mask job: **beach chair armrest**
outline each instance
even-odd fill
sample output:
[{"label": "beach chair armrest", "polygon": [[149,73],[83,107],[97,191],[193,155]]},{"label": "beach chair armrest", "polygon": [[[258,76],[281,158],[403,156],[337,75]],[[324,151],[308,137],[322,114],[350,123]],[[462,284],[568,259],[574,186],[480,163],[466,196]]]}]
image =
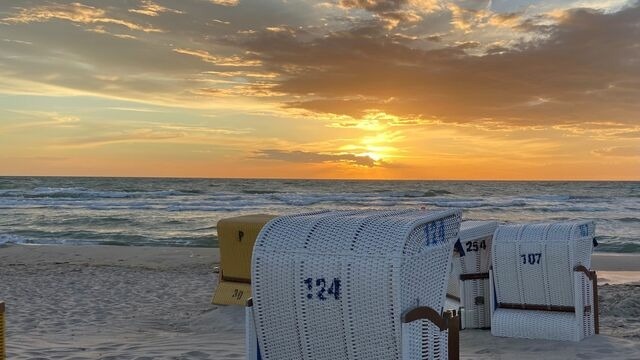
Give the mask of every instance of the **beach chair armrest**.
[{"label": "beach chair armrest", "polygon": [[[576,277],[576,286],[580,283],[579,279],[583,276],[591,283],[591,295],[592,295],[590,299],[585,299],[587,303],[591,304],[590,309],[593,313],[594,330],[595,334],[599,334],[599,303],[598,296],[597,275],[596,271],[588,269],[583,265],[579,265],[573,268],[575,272],[580,274]],[[583,292],[587,290],[580,288],[580,292],[576,291],[576,306],[578,306],[578,296],[583,296]],[[585,303],[580,305],[586,305]]]},{"label": "beach chair armrest", "polygon": [[584,265],[578,265],[574,267],[574,271],[577,272],[581,272],[591,280],[593,281],[596,276],[596,272],[586,268]]},{"label": "beach chair armrest", "polygon": [[448,331],[448,338],[447,342],[448,346],[448,360],[459,360],[459,339],[460,319],[456,311],[457,310],[446,310],[441,316],[438,312],[431,308],[422,306],[411,309],[404,313],[401,320],[404,325],[419,320],[428,320],[439,328],[440,331]]},{"label": "beach chair armrest", "polygon": [[430,321],[440,328],[440,330],[443,331],[448,329],[447,319],[443,316],[433,309],[429,307],[421,306],[423,307],[417,307],[407,311],[402,315],[402,323],[410,323],[414,321],[425,319]]}]

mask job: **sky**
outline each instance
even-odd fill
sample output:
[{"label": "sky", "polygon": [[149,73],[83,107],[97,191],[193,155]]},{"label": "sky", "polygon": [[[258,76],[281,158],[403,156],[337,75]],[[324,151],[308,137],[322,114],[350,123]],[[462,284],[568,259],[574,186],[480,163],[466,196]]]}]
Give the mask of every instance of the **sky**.
[{"label": "sky", "polygon": [[133,176],[287,178],[567,180],[640,180],[640,3],[636,0],[454,0],[72,0],[1,0],[0,5],[0,175]]}]

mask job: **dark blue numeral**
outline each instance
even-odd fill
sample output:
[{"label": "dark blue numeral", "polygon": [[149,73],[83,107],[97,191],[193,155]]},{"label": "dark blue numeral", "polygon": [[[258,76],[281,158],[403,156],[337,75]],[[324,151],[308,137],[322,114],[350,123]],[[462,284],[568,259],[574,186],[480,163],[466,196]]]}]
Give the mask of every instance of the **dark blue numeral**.
[{"label": "dark blue numeral", "polygon": [[587,224],[583,224],[579,226],[580,235],[584,237],[589,235],[589,228]]},{"label": "dark blue numeral", "polygon": [[522,259],[522,264],[527,264],[527,263],[531,265],[536,264],[540,264],[541,257],[542,253],[531,253],[527,254],[522,254],[520,255]]},{"label": "dark blue numeral", "polygon": [[[315,280],[315,283],[313,278],[306,278],[303,282],[306,286],[307,292],[306,298],[310,300],[314,298],[314,297],[320,300],[325,300],[329,297],[325,294],[332,295],[335,300],[339,300],[341,295],[341,286],[340,279],[334,278],[330,284],[329,288],[327,290],[327,282],[325,278],[319,278]],[[316,287],[316,291],[314,293],[313,288],[314,282]]]},{"label": "dark blue numeral", "polygon": [[[308,278],[304,280],[304,282],[307,286],[307,290],[310,292],[312,291],[313,287],[313,280],[312,278]],[[305,296],[309,299],[312,299],[313,297],[314,296],[310,293]]]},{"label": "dark blue numeral", "polygon": [[424,230],[425,234],[425,245],[427,246],[432,245],[436,245],[440,242],[444,242],[445,238],[446,231],[445,230],[444,221],[438,220],[439,221],[429,223],[425,226]]},{"label": "dark blue numeral", "polygon": [[339,300],[340,298],[340,280],[336,278],[334,278],[332,283],[329,289],[328,290],[328,294],[333,295],[336,300]]},{"label": "dark blue numeral", "polygon": [[317,293],[317,295],[318,299],[322,300],[326,300],[326,298],[324,295],[324,294],[326,291],[326,281],[324,278],[320,278],[316,280],[316,286],[320,288],[320,289]]},{"label": "dark blue numeral", "polygon": [[467,251],[468,252],[476,252],[480,250],[481,249],[486,249],[486,244],[485,240],[483,240],[479,242],[477,241],[470,241],[466,243]]}]

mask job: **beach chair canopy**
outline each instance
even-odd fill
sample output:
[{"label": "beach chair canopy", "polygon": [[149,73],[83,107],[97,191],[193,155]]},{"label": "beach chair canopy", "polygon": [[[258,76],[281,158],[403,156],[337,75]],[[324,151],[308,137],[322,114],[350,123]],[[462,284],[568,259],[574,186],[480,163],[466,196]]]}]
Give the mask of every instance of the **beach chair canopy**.
[{"label": "beach chair canopy", "polygon": [[495,297],[494,312],[492,316],[492,334],[500,336],[505,336],[567,340],[579,340],[594,333],[594,306],[593,295],[594,283],[588,274],[590,268],[595,226],[592,221],[562,222],[557,223],[499,226],[494,235],[492,250],[493,276]]},{"label": "beach chair canopy", "polygon": [[280,217],[268,223],[260,233],[254,248],[252,270],[253,292],[253,318],[262,359],[367,359],[446,359],[447,353],[446,337],[438,327],[423,320],[406,325],[401,322],[403,314],[417,307],[427,307],[442,312],[453,245],[458,236],[461,214],[460,210],[426,211],[327,211]]}]

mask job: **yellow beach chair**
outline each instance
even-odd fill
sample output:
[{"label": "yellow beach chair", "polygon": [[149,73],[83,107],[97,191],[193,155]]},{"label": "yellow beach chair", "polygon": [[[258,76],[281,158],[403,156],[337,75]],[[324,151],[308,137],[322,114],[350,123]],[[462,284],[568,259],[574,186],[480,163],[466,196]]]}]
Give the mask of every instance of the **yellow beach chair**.
[{"label": "yellow beach chair", "polygon": [[263,214],[256,214],[223,219],[218,222],[217,226],[220,254],[220,263],[219,282],[212,299],[212,304],[231,305],[244,305],[247,299],[251,297],[251,259],[254,244],[262,227],[276,216]]}]

